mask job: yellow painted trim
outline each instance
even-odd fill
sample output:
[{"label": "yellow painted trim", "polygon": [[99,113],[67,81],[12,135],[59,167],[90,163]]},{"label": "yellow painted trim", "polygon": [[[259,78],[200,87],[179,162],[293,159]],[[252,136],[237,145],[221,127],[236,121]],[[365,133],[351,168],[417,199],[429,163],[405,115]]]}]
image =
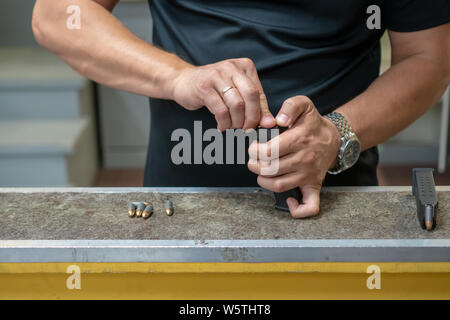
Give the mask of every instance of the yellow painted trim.
[{"label": "yellow painted trim", "polygon": [[[450,299],[450,263],[380,263],[371,263],[0,263],[0,299],[131,299],[135,300],[150,299]],[[366,273],[368,265],[378,265],[381,271],[381,290],[368,290],[366,283],[371,274]],[[73,275],[65,273],[69,265],[76,265],[80,267],[81,275],[81,290],[67,289],[67,280]]]},{"label": "yellow painted trim", "polygon": [[134,300],[155,299],[290,299],[450,299],[450,273],[381,273],[381,290],[369,290],[366,285],[369,274],[339,273],[323,273],[314,272],[310,273],[145,273],[94,273],[81,275],[81,288],[70,290],[65,286],[70,274],[0,274],[0,299],[130,299]]},{"label": "yellow painted trim", "polygon": [[0,263],[0,274],[30,274],[37,273],[41,274],[54,273],[66,273],[67,267],[71,265],[75,265],[79,266],[82,273],[162,273],[313,273],[317,272],[324,273],[366,273],[367,267],[371,265],[378,265],[383,273],[450,273],[450,263],[425,263],[421,262],[413,263],[399,263],[395,262],[389,263],[368,262],[360,263],[337,263],[333,262],[331,263]]}]

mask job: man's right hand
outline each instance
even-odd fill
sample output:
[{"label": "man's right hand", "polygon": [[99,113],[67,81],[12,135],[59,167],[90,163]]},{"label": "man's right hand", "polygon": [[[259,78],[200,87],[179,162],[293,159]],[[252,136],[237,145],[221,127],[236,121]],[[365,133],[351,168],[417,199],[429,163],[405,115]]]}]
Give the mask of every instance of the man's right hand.
[{"label": "man's right hand", "polygon": [[[83,13],[80,17],[81,29],[66,29],[67,16],[66,9],[75,2],[71,0],[37,0],[34,8],[32,27],[38,43],[57,54],[75,70],[84,76],[104,85],[150,97],[174,100],[187,109],[194,110],[206,106],[215,116],[220,130],[235,128],[250,129],[259,125],[269,128],[275,126],[275,120],[268,110],[267,102],[253,62],[246,58],[227,60],[205,66],[195,67],[175,55],[153,46],[138,38],[110,13],[117,0],[77,0],[76,4]],[[234,88],[224,92],[230,86]]]},{"label": "man's right hand", "polygon": [[241,128],[245,131],[260,125],[267,128],[272,127],[277,123],[269,110],[268,103],[254,64],[249,58],[227,60],[199,67],[189,66],[181,70],[179,74],[174,80],[172,90],[173,100],[188,110],[196,110],[204,106],[215,116],[220,131],[232,128]]}]

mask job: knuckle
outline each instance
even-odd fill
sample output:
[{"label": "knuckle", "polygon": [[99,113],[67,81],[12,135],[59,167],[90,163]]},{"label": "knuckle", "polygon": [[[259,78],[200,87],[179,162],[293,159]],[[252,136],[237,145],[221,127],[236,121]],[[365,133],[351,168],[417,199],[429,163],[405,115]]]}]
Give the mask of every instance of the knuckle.
[{"label": "knuckle", "polygon": [[197,83],[197,88],[198,88],[200,92],[205,93],[209,91],[212,85],[212,83],[211,79],[207,78],[202,78],[204,79],[200,79]]},{"label": "knuckle", "polygon": [[249,58],[242,58],[240,59],[243,64],[248,68],[254,68],[255,66],[253,61]]},{"label": "knuckle", "polygon": [[199,90],[202,92],[204,92],[208,90],[210,86],[210,84],[209,80],[203,79],[205,80],[200,80],[197,85]]},{"label": "knuckle", "polygon": [[305,96],[298,96],[298,98],[302,100],[304,102],[310,104],[312,104],[312,101],[309,97]]},{"label": "knuckle", "polygon": [[320,210],[319,206],[317,204],[313,204],[312,206],[311,204],[310,211],[311,216],[317,216],[319,214]]},{"label": "knuckle", "polygon": [[221,65],[224,69],[233,69],[235,68],[235,64],[234,63],[232,60],[226,60],[222,62]]},{"label": "knuckle", "polygon": [[283,188],[285,187],[283,182],[280,180],[275,180],[273,184],[273,191],[277,193],[280,193],[286,190]]},{"label": "knuckle", "polygon": [[241,110],[245,108],[245,102],[241,99],[236,99],[236,100],[232,102],[230,107],[234,109]]},{"label": "knuckle", "polygon": [[316,151],[311,151],[307,153],[306,154],[303,158],[303,163],[308,164],[313,164],[317,162],[318,156]]},{"label": "knuckle", "polygon": [[297,101],[297,97],[293,97],[286,99],[284,103],[284,105],[289,106],[294,106],[298,103],[296,103]]},{"label": "knuckle", "polygon": [[296,135],[292,144],[290,146],[295,149],[291,151],[294,151],[307,144],[308,142],[308,137],[305,135],[301,133],[300,133]]},{"label": "knuckle", "polygon": [[310,112],[315,110],[314,104],[310,98],[306,96],[300,96],[301,99],[303,104],[304,104],[308,107],[306,107],[306,112]]},{"label": "knuckle", "polygon": [[259,99],[259,92],[257,88],[253,86],[251,86],[245,90],[245,94],[251,99]]},{"label": "knuckle", "polygon": [[228,109],[224,108],[221,108],[216,111],[216,116],[221,119],[226,118],[228,115]]},{"label": "knuckle", "polygon": [[219,70],[215,68],[208,70],[208,74],[207,76],[210,80],[220,77],[221,74]]}]

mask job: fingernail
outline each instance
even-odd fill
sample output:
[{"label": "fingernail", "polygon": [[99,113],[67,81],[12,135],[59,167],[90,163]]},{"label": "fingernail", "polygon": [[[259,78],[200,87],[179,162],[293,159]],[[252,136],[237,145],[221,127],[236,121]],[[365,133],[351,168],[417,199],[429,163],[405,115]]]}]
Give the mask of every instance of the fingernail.
[{"label": "fingernail", "polygon": [[287,126],[288,124],[289,118],[286,114],[282,113],[278,115],[277,115],[276,119],[278,124],[283,126]]}]

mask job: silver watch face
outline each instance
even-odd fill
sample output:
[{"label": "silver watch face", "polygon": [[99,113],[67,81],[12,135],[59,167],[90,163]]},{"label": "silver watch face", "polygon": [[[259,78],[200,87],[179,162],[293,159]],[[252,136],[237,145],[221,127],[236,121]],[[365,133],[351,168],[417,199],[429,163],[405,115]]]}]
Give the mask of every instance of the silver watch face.
[{"label": "silver watch face", "polygon": [[360,155],[361,147],[359,140],[357,139],[355,135],[351,135],[347,141],[345,146],[344,149],[344,153],[341,162],[342,162],[342,166],[344,169],[352,167],[357,161]]}]

